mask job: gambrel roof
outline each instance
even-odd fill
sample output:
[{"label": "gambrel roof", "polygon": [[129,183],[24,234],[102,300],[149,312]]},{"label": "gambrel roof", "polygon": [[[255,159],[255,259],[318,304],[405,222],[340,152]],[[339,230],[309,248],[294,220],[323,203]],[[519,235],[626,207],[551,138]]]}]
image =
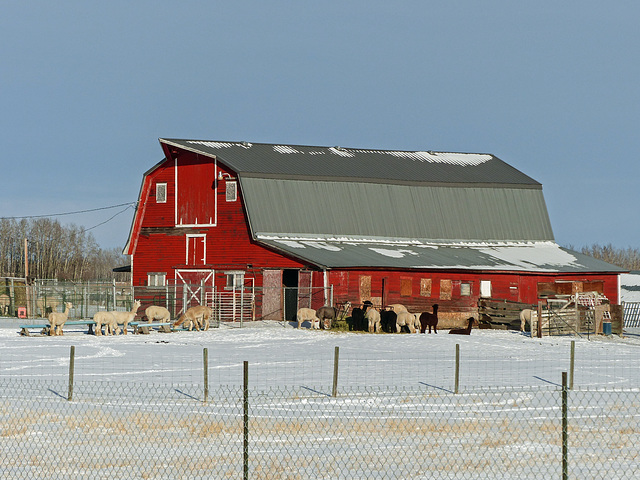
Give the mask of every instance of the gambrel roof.
[{"label": "gambrel roof", "polygon": [[618,271],[616,267],[561,248],[555,243],[541,184],[493,155],[424,151],[400,151],[199,140],[159,139],[166,152],[185,150],[213,159],[237,175],[252,237],[259,243],[324,268],[349,267],[483,269],[507,271]]}]

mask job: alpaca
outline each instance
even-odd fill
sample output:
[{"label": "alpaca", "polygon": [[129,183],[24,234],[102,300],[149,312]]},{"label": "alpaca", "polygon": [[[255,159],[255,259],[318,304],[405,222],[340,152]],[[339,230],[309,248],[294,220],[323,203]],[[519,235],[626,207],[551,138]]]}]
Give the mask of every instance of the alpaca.
[{"label": "alpaca", "polygon": [[469,317],[467,321],[468,321],[468,326],[465,328],[453,329],[449,331],[449,334],[470,335],[472,327],[474,321],[474,317]]},{"label": "alpaca", "polygon": [[131,311],[127,311],[123,312],[119,311],[109,311],[115,318],[118,324],[122,324],[123,326],[122,332],[126,335],[128,333],[127,328],[129,323],[134,320],[141,303],[139,300],[135,300],[133,305]]},{"label": "alpaca", "polygon": [[381,328],[383,332],[391,333],[396,332],[397,313],[392,309],[385,309],[380,311],[381,323]]},{"label": "alpaca", "polygon": [[299,329],[301,325],[304,321],[310,321],[312,329],[320,329],[320,320],[317,316],[315,310],[308,308],[300,308],[297,312],[296,316],[297,322],[297,328]]},{"label": "alpaca", "polygon": [[521,323],[520,327],[520,331],[524,332],[526,323],[530,324],[531,326],[531,319],[533,311],[532,309],[523,309],[520,313],[520,319]]},{"label": "alpaca", "polygon": [[321,329],[331,329],[332,320],[333,322],[337,316],[337,311],[335,307],[329,306],[322,306],[316,310],[316,316],[319,320]]},{"label": "alpaca", "polygon": [[397,333],[400,333],[405,326],[408,329],[410,333],[416,333],[416,322],[419,326],[419,319],[417,318],[417,314],[413,314],[408,312],[401,312],[397,314],[396,327]]},{"label": "alpaca", "polygon": [[420,333],[426,333],[427,327],[430,335],[433,327],[434,334],[437,334],[437,330],[438,318],[437,314],[439,305],[434,303],[433,307],[433,313],[428,312],[424,312],[419,316],[420,324]]},{"label": "alpaca", "polygon": [[362,308],[356,307],[352,308],[352,316],[351,314],[353,328],[351,328],[355,331],[366,331],[367,322],[365,322],[365,315],[368,308],[372,306],[372,302],[368,301],[362,303]]},{"label": "alpaca", "polygon": [[65,302],[65,309],[63,313],[57,312],[51,312],[48,316],[48,320],[50,325],[49,330],[49,335],[63,335],[62,327],[68,318],[69,312],[73,305],[69,302]]},{"label": "alpaca", "polygon": [[102,336],[102,326],[105,325],[105,335],[116,335],[120,333],[120,329],[117,318],[113,314],[113,312],[100,311],[93,315],[93,319],[96,323],[95,328],[95,336]]},{"label": "alpaca", "polygon": [[365,314],[365,318],[368,323],[368,330],[370,333],[379,332],[381,331],[381,318],[380,313],[377,309],[373,308],[369,308]]},{"label": "alpaca", "polygon": [[400,304],[392,304],[387,307],[390,308],[397,314],[401,313],[402,312],[408,312],[408,310],[404,305]]},{"label": "alpaca", "polygon": [[194,327],[199,331],[201,327],[205,330],[208,330],[209,326],[209,320],[212,313],[211,308],[201,305],[191,307],[182,315],[179,318],[173,325],[174,327],[180,325],[186,321],[189,323],[189,328],[190,332]]},{"label": "alpaca", "polygon": [[159,320],[162,322],[170,322],[170,312],[166,308],[159,306],[152,305],[145,309],[145,314],[148,320],[148,323],[152,323],[153,320]]}]

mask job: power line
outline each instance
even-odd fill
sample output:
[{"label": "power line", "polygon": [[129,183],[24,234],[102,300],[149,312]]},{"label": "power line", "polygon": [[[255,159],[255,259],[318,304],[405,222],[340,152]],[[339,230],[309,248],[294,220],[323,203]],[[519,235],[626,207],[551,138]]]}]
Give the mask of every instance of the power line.
[{"label": "power line", "polygon": [[[86,213],[116,208],[124,206],[131,207],[135,207],[138,202],[129,202],[126,203],[110,206],[84,210],[45,215],[18,216],[10,217],[0,217],[0,220],[12,220],[27,219],[38,218],[53,217],[71,215]],[[111,217],[108,221],[124,211],[124,210]]]}]

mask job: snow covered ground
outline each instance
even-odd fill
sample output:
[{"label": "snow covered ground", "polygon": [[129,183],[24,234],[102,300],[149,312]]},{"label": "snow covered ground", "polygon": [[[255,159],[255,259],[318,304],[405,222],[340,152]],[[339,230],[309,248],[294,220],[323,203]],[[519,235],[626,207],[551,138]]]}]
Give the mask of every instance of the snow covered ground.
[{"label": "snow covered ground", "polygon": [[448,390],[454,387],[456,344],[459,345],[460,389],[534,386],[555,388],[561,382],[561,372],[570,370],[571,341],[575,341],[574,386],[579,387],[620,388],[640,388],[640,332],[626,332],[625,336],[557,337],[532,338],[517,331],[494,330],[473,330],[470,336],[448,335],[446,330],[436,334],[372,334],[356,332],[327,332],[293,328],[293,324],[282,322],[263,322],[245,323],[243,329],[237,324],[226,324],[206,332],[152,333],[148,335],[91,336],[86,334],[86,328],[68,326],[63,337],[19,336],[16,320],[0,320],[0,378],[67,380],[70,347],[75,345],[75,380],[80,381],[137,382],[168,384],[200,384],[203,380],[203,348],[208,349],[210,385],[242,385],[242,362],[249,361],[250,388],[262,388],[298,386],[326,389],[332,386],[335,347],[339,347],[339,385],[353,387],[409,387],[428,386]]},{"label": "snow covered ground", "polygon": [[[63,337],[19,336],[16,320],[0,319],[0,459],[0,478],[241,478],[243,469],[242,404],[243,361],[248,361],[250,398],[249,478],[398,478],[515,479],[560,478],[562,465],[560,384],[563,371],[570,372],[571,346],[575,341],[574,391],[569,394],[569,479],[632,479],[640,469],[640,371],[639,364],[640,332],[629,331],[624,337],[546,337],[539,340],[514,331],[474,330],[470,336],[403,334],[377,334],[299,330],[284,321],[226,325],[204,332],[184,332],[94,337],[80,328],[67,328]],[[73,402],[67,402],[70,347],[75,347]],[[208,351],[209,403],[204,403],[203,349]],[[331,396],[336,346],[338,350],[338,396]],[[459,394],[454,394],[456,345],[459,349]]]}]

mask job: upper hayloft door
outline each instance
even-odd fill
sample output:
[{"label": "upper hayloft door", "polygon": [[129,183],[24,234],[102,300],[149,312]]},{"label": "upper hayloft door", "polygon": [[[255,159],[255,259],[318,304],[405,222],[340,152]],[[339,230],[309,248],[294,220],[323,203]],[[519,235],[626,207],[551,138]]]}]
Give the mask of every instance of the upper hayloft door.
[{"label": "upper hayloft door", "polygon": [[181,156],[175,159],[176,206],[175,210],[176,214],[175,222],[176,226],[214,226],[216,222],[215,168],[215,162],[211,159],[199,156],[194,157]]}]

